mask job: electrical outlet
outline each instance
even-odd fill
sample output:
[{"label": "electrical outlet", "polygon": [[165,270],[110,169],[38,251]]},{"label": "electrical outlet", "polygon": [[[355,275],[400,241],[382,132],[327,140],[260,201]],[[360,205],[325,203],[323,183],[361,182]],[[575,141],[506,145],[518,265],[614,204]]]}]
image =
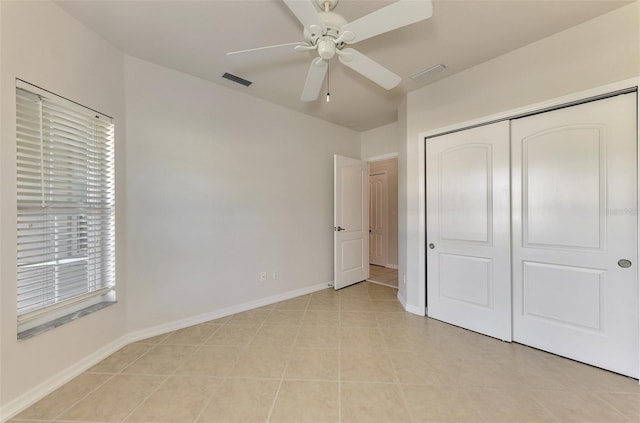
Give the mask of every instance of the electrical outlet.
[{"label": "electrical outlet", "polygon": [[272,278],[273,280],[277,280],[279,275],[278,276],[278,272],[277,270],[273,270],[272,274]]},{"label": "electrical outlet", "polygon": [[262,282],[268,281],[267,280],[267,272],[264,272],[264,271],[260,273],[260,278],[258,279]]}]

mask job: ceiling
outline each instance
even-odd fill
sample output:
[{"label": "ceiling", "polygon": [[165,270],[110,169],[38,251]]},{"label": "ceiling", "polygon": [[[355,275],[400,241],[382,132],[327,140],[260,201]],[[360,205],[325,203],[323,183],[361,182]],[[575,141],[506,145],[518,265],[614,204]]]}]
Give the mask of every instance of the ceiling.
[{"label": "ceiling", "polygon": [[[555,33],[632,2],[628,0],[434,0],[432,18],[358,43],[352,46],[401,76],[403,80],[397,88],[387,91],[332,59],[329,72],[331,102],[326,103],[322,94],[316,102],[307,103],[299,100],[313,52],[294,52],[292,47],[265,50],[229,60],[227,52],[271,45],[303,41],[302,26],[281,0],[159,0],[57,0],[58,4],[70,14],[103,37],[124,53],[216,83],[357,131],[363,131],[396,121],[397,106],[407,93]],[[351,21],[391,3],[391,1],[340,0],[334,11]],[[409,76],[439,63],[446,64],[447,71],[416,84]],[[230,72],[253,82],[250,87],[243,87],[220,77],[225,72]]]}]

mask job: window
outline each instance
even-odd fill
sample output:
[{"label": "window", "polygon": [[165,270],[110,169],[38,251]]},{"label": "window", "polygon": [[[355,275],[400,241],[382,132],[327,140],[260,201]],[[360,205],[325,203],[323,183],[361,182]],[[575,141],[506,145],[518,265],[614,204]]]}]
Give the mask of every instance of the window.
[{"label": "window", "polygon": [[17,292],[18,338],[22,339],[114,302],[115,291],[114,130],[112,119],[19,80],[16,87],[17,142]]}]

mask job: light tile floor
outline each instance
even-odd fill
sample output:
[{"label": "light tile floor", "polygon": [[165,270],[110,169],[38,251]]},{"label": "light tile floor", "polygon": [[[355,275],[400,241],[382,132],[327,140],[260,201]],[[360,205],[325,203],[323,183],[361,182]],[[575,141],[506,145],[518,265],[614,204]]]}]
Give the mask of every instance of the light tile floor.
[{"label": "light tile floor", "polygon": [[128,345],[20,414],[14,422],[378,422],[640,422],[640,385],[634,380],[516,344],[506,343],[430,319],[405,313],[397,302],[395,289],[364,282],[339,291],[327,290],[198,325]]},{"label": "light tile floor", "polygon": [[369,266],[370,270],[370,276],[368,280],[374,282],[396,288],[398,287],[398,271],[394,269],[384,267],[370,264]]}]

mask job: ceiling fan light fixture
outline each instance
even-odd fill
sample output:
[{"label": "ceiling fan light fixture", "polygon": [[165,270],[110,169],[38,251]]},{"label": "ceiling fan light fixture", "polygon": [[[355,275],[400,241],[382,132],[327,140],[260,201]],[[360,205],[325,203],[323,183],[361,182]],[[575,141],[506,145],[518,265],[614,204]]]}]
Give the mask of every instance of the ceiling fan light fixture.
[{"label": "ceiling fan light fixture", "polygon": [[445,71],[446,71],[447,67],[443,64],[438,64],[436,65],[416,73],[410,76],[410,77],[414,82],[418,83],[422,82],[427,79]]},{"label": "ceiling fan light fixture", "polygon": [[336,44],[330,40],[326,40],[322,39],[318,44],[317,48],[318,54],[322,59],[326,60],[330,60],[335,56],[336,52]]}]

